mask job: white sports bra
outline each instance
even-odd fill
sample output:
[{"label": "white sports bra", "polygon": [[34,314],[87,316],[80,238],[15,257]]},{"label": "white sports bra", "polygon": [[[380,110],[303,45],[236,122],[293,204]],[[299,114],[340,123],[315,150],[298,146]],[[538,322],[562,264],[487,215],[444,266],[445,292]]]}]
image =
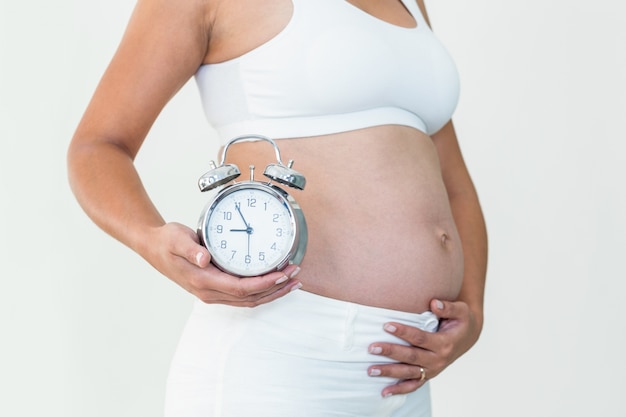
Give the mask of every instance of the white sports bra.
[{"label": "white sports bra", "polygon": [[417,22],[416,28],[400,27],[378,19],[344,0],[293,0],[293,14],[287,26],[275,37],[253,50],[231,60],[201,66],[195,76],[207,118],[224,142],[241,135],[258,134],[277,139],[324,135],[374,126],[395,124],[413,127],[428,134],[436,133],[450,119],[457,104],[459,92],[459,80],[455,65],[447,52],[428,27],[415,0],[401,0]]}]

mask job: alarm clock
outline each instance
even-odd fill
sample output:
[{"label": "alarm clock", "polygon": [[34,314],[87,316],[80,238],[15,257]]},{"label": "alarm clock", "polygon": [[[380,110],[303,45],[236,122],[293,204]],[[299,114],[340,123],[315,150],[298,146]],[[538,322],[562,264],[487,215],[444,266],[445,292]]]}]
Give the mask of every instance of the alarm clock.
[{"label": "alarm clock", "polygon": [[[222,187],[202,211],[198,224],[198,234],[201,242],[210,253],[212,263],[224,272],[241,277],[258,276],[282,269],[290,263],[299,264],[304,257],[308,235],[304,214],[295,199],[286,191],[275,183],[301,190],[305,187],[306,181],[304,176],[293,169],[293,159],[286,166],[282,161],[280,151],[275,141],[264,136],[256,135],[245,135],[230,140],[223,148],[220,165],[216,166],[214,161],[209,162],[211,169],[198,179],[198,186],[202,192]],[[258,140],[267,142],[274,147],[277,162],[267,165],[263,175],[270,181],[256,181],[254,177],[255,166],[250,165],[250,179],[246,181],[236,182],[241,173],[237,165],[225,163],[228,150],[233,143],[248,140]]]}]

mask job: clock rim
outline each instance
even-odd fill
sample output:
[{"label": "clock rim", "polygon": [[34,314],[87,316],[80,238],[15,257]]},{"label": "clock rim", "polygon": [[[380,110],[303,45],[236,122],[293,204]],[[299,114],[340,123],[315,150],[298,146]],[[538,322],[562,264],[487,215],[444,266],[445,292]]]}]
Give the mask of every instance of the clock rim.
[{"label": "clock rim", "polygon": [[[226,273],[244,278],[258,276],[282,269],[291,262],[300,263],[305,253],[308,237],[306,222],[300,207],[292,196],[282,189],[273,184],[254,181],[244,181],[232,184],[219,191],[211,202],[204,209],[199,219],[198,232],[201,242],[209,252],[211,256],[211,263]],[[255,189],[266,193],[278,199],[286,207],[290,217],[290,222],[294,231],[289,248],[285,255],[266,268],[253,271],[234,270],[221,263],[212,250],[208,240],[207,228],[209,219],[215,207],[227,196],[239,191],[244,191],[250,189]]]}]

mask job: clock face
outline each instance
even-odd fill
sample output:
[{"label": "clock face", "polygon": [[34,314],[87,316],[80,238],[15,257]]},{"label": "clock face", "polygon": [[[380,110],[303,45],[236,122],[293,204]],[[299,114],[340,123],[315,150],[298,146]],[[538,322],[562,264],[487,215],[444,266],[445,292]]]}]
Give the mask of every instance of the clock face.
[{"label": "clock face", "polygon": [[271,189],[246,186],[225,194],[210,207],[208,217],[204,223],[203,230],[207,247],[213,258],[213,262],[221,268],[231,273],[242,276],[254,276],[269,272],[284,264],[291,254],[296,237],[296,228],[293,214],[286,200]]}]

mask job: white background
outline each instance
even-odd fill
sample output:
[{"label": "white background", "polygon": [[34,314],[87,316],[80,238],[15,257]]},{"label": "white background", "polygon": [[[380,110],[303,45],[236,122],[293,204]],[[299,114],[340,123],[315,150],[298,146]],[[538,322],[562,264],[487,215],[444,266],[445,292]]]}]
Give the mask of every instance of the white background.
[{"label": "white background", "polygon": [[[618,1],[536,0],[521,2],[447,0],[428,4],[434,28],[456,59],[462,78],[462,97],[455,119],[465,156],[479,190],[489,227],[491,247],[484,332],[478,345],[433,382],[434,405],[437,417],[625,416],[626,333],[622,303],[626,286],[626,191],[626,139],[623,124],[626,114],[626,18]],[[133,6],[131,0],[0,1],[0,415],[13,417],[45,415],[52,417],[149,417],[161,415],[163,388],[168,364],[191,303],[189,295],[152,270],[142,259],[94,227],[74,202],[66,182],[65,151],[74,129],[99,78],[114,51]],[[195,182],[206,169],[216,149],[201,111],[193,81],[169,104],[154,127],[137,162],[145,184],[165,218],[193,225],[207,197],[198,193]]]}]

